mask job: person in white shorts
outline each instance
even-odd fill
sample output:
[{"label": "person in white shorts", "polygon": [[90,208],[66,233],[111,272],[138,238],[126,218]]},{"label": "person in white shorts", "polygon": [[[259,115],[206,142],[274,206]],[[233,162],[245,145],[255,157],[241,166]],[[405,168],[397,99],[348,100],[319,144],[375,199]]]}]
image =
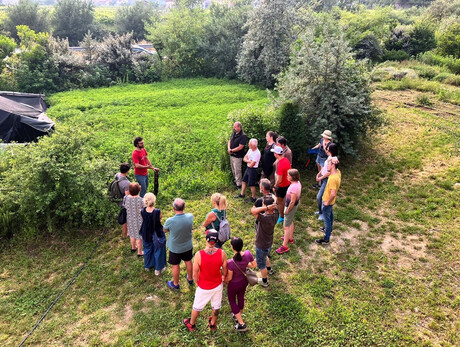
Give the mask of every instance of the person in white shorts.
[{"label": "person in white shorts", "polygon": [[183,320],[183,323],[189,331],[196,331],[195,323],[200,313],[210,300],[211,301],[212,313],[208,320],[208,324],[211,331],[217,330],[217,319],[221,306],[223,285],[222,283],[227,274],[227,259],[225,253],[220,248],[216,248],[215,245],[218,239],[218,233],[214,229],[210,229],[206,236],[207,243],[206,248],[196,253],[193,266],[193,278],[197,286],[192,310],[191,317]]}]

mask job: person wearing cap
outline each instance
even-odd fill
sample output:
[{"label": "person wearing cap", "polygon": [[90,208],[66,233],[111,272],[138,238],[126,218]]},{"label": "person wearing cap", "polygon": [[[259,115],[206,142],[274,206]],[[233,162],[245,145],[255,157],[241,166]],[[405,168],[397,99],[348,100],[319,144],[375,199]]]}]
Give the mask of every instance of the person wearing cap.
[{"label": "person wearing cap", "polygon": [[[326,148],[327,144],[333,140],[332,137],[332,132],[329,130],[323,130],[325,131],[321,134],[321,138],[319,143],[314,147],[311,149],[318,149],[319,151],[316,160],[318,171],[319,172],[321,171],[322,167],[324,167],[326,159],[327,159]],[[319,184],[314,184],[313,187],[319,189],[321,186],[320,182]]]},{"label": "person wearing cap", "polygon": [[215,245],[218,240],[218,232],[212,229],[206,234],[206,248],[196,253],[193,265],[193,278],[197,285],[194,302],[192,309],[191,317],[183,320],[183,323],[189,331],[196,331],[196,320],[201,312],[210,300],[211,301],[212,313],[208,320],[208,325],[211,331],[217,330],[217,320],[220,310],[222,302],[223,280],[227,275],[227,258],[225,253],[220,248],[216,248]]},{"label": "person wearing cap", "polygon": [[253,138],[249,142],[249,149],[243,160],[247,165],[242,181],[242,186],[241,191],[239,195],[235,196],[235,198],[245,198],[245,193],[246,187],[249,186],[251,191],[251,198],[248,200],[253,203],[256,201],[256,183],[257,179],[258,167],[261,157],[261,153],[257,147],[258,143],[257,139]]},{"label": "person wearing cap", "polygon": [[280,146],[275,146],[271,151],[273,152],[278,162],[276,174],[277,174],[275,184],[273,188],[276,196],[277,200],[278,209],[280,213],[277,223],[282,223],[284,220],[284,207],[286,194],[290,183],[287,177],[288,176],[288,172],[291,168],[291,164],[287,158],[283,156],[283,150]]},{"label": "person wearing cap", "polygon": [[170,234],[166,243],[169,250],[169,259],[168,261],[172,268],[172,272],[173,280],[167,282],[168,287],[176,291],[180,289],[179,282],[181,260],[185,262],[187,273],[186,279],[187,279],[189,285],[193,285],[192,272],[193,244],[192,240],[193,216],[191,213],[184,213],[185,205],[185,200],[176,197],[172,205],[175,215],[167,219],[164,225],[164,231]]},{"label": "person wearing cap", "polygon": [[228,142],[227,147],[228,154],[230,155],[230,162],[232,171],[237,189],[240,189],[242,184],[242,163],[244,155],[244,149],[246,145],[247,138],[242,129],[242,125],[240,122],[236,122],[232,125],[234,130]]},{"label": "person wearing cap", "polygon": [[271,250],[273,245],[274,231],[279,215],[279,213],[275,206],[273,197],[269,195],[265,195],[262,200],[263,202],[261,207],[252,207],[251,212],[256,219],[256,235],[255,239],[256,259],[257,264],[262,276],[261,280],[259,284],[264,287],[269,287],[268,274],[273,275],[274,271],[272,270],[269,258],[270,258]]},{"label": "person wearing cap", "polygon": [[283,149],[282,155],[283,153],[283,157],[287,158],[291,164],[292,166],[292,162],[293,158],[291,149],[287,146],[287,139],[282,136],[281,136],[277,138],[277,143],[275,144]]}]

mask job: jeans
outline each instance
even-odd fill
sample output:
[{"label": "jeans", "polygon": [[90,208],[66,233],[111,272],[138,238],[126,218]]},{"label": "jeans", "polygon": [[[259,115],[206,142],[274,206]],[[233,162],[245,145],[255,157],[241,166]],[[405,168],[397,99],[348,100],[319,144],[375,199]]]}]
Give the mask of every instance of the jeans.
[{"label": "jeans", "polygon": [[163,269],[166,265],[166,246],[158,247],[160,248],[155,248],[153,242],[147,242],[143,239],[144,262],[144,267],[150,269],[154,268],[159,271]]},{"label": "jeans", "polygon": [[144,197],[145,193],[146,194],[149,182],[148,181],[148,174],[144,176],[140,175],[135,175],[137,181],[140,185],[141,186],[140,197]]},{"label": "jeans", "polygon": [[322,197],[324,193],[325,188],[328,180],[328,176],[327,178],[323,179],[320,184],[320,189],[317,195],[318,210],[319,214],[322,214]]},{"label": "jeans", "polygon": [[323,204],[322,209],[322,213],[324,220],[325,231],[324,240],[329,241],[332,232],[333,218],[333,205],[325,206]]},{"label": "jeans", "polygon": [[267,257],[270,257],[270,255],[272,247],[271,247],[267,249],[260,249],[256,247],[256,260],[259,270],[265,269],[267,267],[266,265],[266,261]]}]

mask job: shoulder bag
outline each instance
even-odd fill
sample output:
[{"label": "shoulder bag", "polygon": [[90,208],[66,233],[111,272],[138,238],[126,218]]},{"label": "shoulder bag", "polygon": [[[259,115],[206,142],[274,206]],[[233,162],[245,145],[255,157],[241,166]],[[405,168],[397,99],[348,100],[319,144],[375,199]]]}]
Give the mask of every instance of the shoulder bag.
[{"label": "shoulder bag", "polygon": [[235,266],[237,267],[246,278],[247,282],[252,286],[256,285],[258,282],[258,277],[256,272],[248,268],[246,270],[246,272],[245,272],[240,268],[239,267],[235,261],[234,262]]}]

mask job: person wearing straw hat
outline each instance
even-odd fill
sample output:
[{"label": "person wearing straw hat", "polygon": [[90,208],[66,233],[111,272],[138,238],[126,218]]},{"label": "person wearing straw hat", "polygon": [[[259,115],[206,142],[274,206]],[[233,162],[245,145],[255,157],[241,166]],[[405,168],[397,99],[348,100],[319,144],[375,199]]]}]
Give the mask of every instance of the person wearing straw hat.
[{"label": "person wearing straw hat", "polygon": [[[319,172],[320,172],[325,163],[327,156],[325,149],[328,143],[333,141],[332,134],[333,133],[329,130],[324,130],[324,131],[321,135],[321,139],[319,143],[314,147],[311,149],[318,149],[319,151],[316,160],[318,171]],[[319,189],[321,185],[321,184],[314,184],[313,187]]]}]

